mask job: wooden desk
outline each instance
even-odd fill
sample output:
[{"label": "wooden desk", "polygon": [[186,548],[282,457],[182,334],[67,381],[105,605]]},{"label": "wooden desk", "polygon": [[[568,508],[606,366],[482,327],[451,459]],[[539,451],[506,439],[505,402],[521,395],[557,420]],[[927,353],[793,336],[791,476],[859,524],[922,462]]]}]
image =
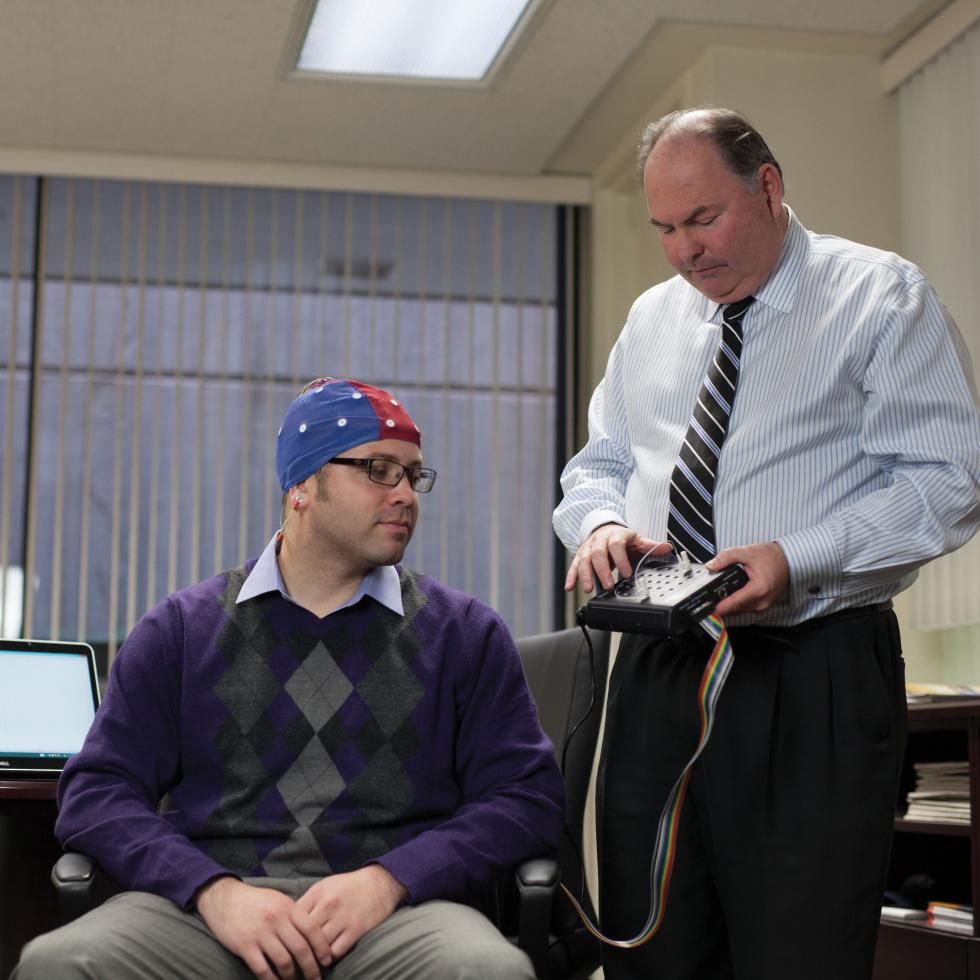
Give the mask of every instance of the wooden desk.
[{"label": "wooden desk", "polygon": [[59,925],[56,896],[49,877],[51,868],[61,851],[54,835],[56,779],[28,782],[0,781],[0,906],[3,910],[0,920],[0,978],[6,978],[16,963],[23,945],[33,937]]}]

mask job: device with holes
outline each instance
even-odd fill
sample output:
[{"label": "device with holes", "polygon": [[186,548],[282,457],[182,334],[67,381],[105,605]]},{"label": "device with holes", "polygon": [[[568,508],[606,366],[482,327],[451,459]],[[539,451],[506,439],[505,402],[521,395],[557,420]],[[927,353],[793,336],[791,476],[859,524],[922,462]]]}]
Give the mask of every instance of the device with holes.
[{"label": "device with holes", "polygon": [[577,621],[579,625],[604,630],[661,635],[677,635],[690,629],[711,612],[720,600],[744,585],[749,580],[741,564],[715,572],[710,571],[706,565],[691,562],[683,553],[679,558],[670,555],[667,559],[641,560],[634,575],[621,580],[611,589],[601,592],[578,610]]}]

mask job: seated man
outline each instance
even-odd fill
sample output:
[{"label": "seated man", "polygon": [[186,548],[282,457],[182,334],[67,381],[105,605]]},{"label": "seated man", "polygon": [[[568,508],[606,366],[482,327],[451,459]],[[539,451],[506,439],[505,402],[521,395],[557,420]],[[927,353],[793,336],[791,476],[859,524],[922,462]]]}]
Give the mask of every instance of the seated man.
[{"label": "seated man", "polygon": [[128,890],[85,916],[26,945],[15,979],[57,978],[366,978],[533,977],[530,961],[466,902],[514,863],[557,846],[562,823],[563,791],[551,744],[540,728],[513,642],[500,618],[481,602],[398,565],[415,528],[420,493],[431,490],[436,474],[422,464],[420,432],[398,401],[385,391],[354,381],[319,379],[289,406],[278,437],[276,463],[283,494],[283,526],[258,559],[167,597],[140,621],[119,651],[104,700],[82,750],[70,760],[59,787],[58,838],[67,849],[89,853]]}]

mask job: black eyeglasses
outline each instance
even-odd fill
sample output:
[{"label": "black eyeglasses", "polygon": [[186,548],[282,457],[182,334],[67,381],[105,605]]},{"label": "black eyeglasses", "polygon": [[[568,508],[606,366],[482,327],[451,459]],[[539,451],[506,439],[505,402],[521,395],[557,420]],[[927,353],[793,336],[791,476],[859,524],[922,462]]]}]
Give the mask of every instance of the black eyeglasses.
[{"label": "black eyeglasses", "polygon": [[429,493],[433,488],[437,474],[435,470],[427,467],[419,466],[406,467],[392,460],[384,458],[372,458],[362,459],[339,457],[328,460],[328,463],[340,465],[355,466],[366,469],[369,479],[379,484],[393,487],[398,485],[402,478],[407,476],[409,484],[417,493]]}]

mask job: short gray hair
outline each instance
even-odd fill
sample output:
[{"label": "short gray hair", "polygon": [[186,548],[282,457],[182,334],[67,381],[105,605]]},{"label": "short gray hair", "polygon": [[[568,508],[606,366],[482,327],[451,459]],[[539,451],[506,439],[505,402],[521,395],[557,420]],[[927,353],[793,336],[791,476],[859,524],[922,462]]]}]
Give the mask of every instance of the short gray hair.
[{"label": "short gray hair", "polygon": [[701,106],[691,109],[674,111],[647,125],[644,129],[637,147],[637,174],[642,183],[644,166],[650,154],[661,138],[668,135],[684,134],[709,140],[718,150],[723,160],[731,172],[755,189],[759,168],[765,164],[772,164],[782,178],[782,170],[762,136],[743,115],[733,110],[715,106]]}]

